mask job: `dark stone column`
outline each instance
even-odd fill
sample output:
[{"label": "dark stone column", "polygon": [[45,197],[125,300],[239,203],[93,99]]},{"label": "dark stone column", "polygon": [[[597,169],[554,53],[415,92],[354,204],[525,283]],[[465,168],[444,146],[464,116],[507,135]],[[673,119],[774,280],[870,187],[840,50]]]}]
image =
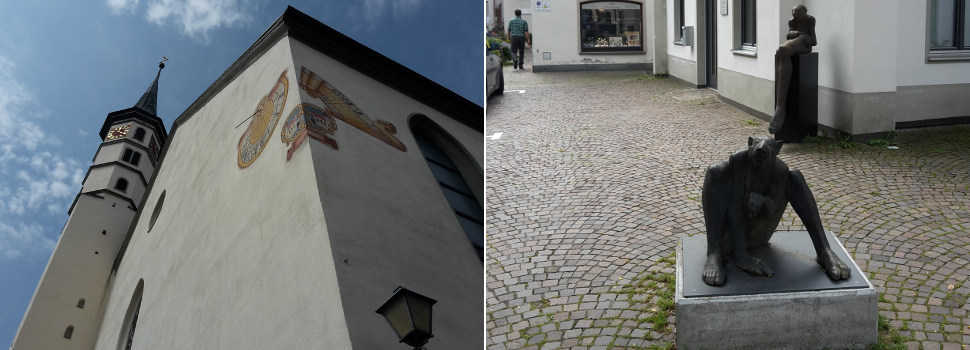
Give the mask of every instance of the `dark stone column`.
[{"label": "dark stone column", "polygon": [[787,142],[799,142],[806,136],[817,136],[818,125],[817,121],[818,115],[818,52],[811,52],[792,56],[792,70],[787,99],[786,117],[784,123],[775,135],[775,139]]}]

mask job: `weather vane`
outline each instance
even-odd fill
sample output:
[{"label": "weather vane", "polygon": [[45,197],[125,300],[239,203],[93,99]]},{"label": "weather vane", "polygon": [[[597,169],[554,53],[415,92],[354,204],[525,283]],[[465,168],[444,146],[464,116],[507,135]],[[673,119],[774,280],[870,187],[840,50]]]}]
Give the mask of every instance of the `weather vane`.
[{"label": "weather vane", "polygon": [[162,69],[166,66],[165,65],[164,62],[170,59],[166,56],[163,56],[163,60],[159,62],[159,68]]}]

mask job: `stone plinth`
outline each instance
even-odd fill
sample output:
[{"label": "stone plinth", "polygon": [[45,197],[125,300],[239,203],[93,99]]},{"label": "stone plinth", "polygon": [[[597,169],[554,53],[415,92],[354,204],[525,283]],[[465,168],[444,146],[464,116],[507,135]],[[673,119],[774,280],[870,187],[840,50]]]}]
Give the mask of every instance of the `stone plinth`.
[{"label": "stone plinth", "polygon": [[683,237],[677,249],[677,287],[675,299],[677,321],[677,348],[682,349],[787,349],[861,348],[877,341],[877,292],[832,233],[826,233],[830,246],[852,270],[850,279],[837,282],[831,281],[815,260],[815,252],[807,232],[776,232],[769,245],[752,251],[751,254],[765,260],[776,274],[771,277],[754,277],[729,266],[725,285],[720,287],[706,286],[700,277],[706,258],[706,236]]},{"label": "stone plinth", "polygon": [[791,79],[787,96],[786,115],[785,121],[775,135],[775,139],[787,142],[799,142],[806,136],[817,136],[818,130],[818,52],[811,52],[792,56],[792,68]]}]

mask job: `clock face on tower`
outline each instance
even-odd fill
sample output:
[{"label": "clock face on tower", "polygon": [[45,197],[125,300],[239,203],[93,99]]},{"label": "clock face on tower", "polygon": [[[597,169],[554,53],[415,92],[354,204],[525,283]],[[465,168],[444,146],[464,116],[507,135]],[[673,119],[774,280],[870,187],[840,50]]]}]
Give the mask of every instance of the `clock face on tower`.
[{"label": "clock face on tower", "polygon": [[105,141],[109,141],[126,137],[130,129],[130,125],[125,125],[110,129],[106,137]]}]

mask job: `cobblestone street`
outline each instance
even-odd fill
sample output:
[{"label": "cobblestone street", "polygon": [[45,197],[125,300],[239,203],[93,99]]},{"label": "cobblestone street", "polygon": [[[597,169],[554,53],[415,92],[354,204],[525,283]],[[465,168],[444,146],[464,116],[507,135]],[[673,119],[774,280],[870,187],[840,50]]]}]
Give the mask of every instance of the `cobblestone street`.
[{"label": "cobblestone street", "polygon": [[[648,71],[532,73],[530,63],[525,71],[505,67],[505,94],[488,98],[486,112],[486,247],[487,349],[631,349],[664,348],[675,343],[677,321],[670,302],[673,285],[674,253],[678,236],[705,233],[700,197],[705,169],[746,145],[748,137],[767,134],[767,124],[717,99],[715,91],[688,87],[671,79],[654,79]],[[901,130],[892,142],[898,149],[828,140],[785,145],[779,157],[791,167],[802,171],[816,197],[824,228],[835,233],[880,293],[879,313],[906,338],[908,349],[970,349],[970,297],[970,164],[970,124]],[[778,230],[805,230],[789,206]]]}]

